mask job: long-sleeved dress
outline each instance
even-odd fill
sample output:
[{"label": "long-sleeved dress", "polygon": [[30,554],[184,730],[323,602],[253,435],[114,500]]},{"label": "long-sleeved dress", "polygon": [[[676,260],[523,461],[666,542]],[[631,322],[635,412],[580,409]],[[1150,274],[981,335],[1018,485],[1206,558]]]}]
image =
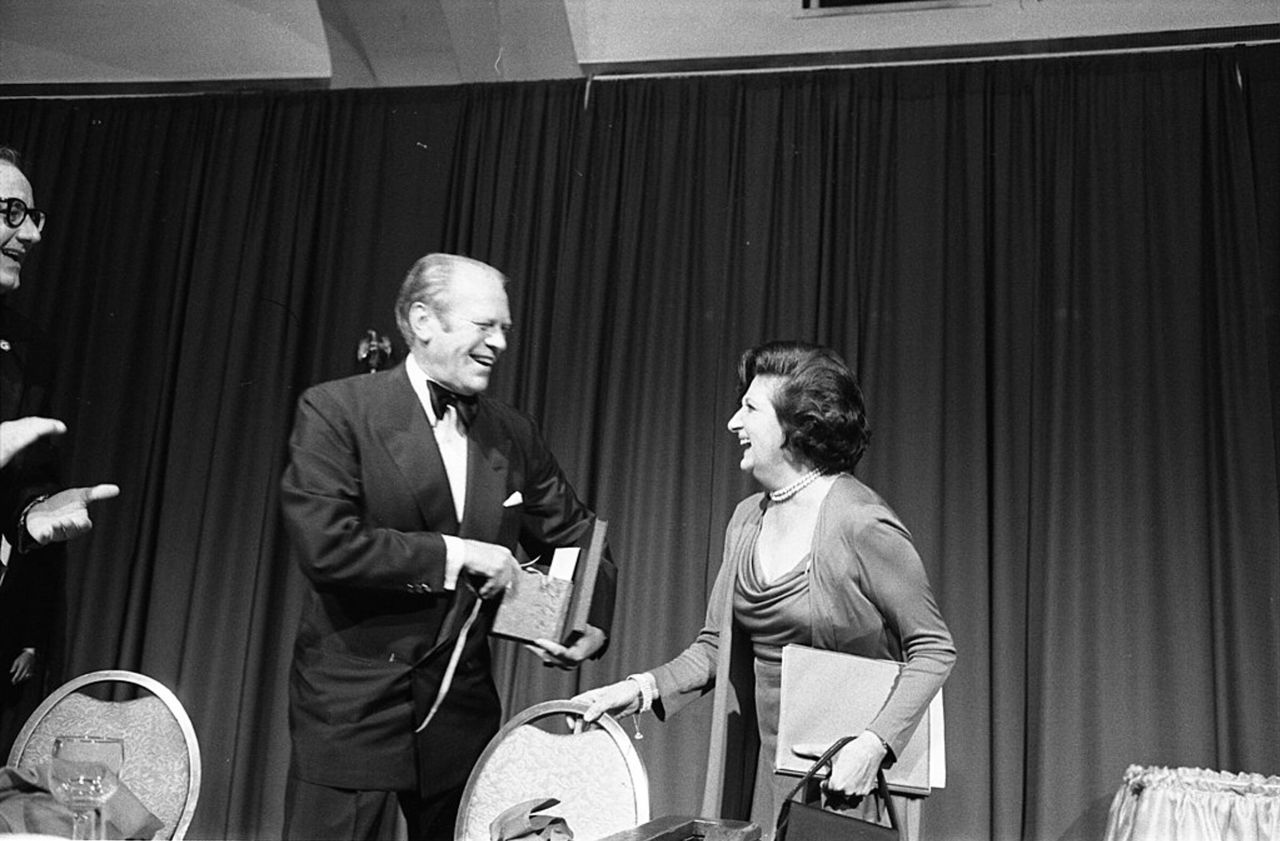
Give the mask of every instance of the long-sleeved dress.
[{"label": "long-sleeved dress", "polygon": [[822,501],[810,552],[797,567],[767,585],[759,578],[755,556],[763,515],[769,504],[765,494],[755,494],[739,504],[727,528],[723,562],[710,596],[705,625],[691,646],[671,661],[653,670],[660,698],[654,712],[664,718],[714,688],[713,720],[702,812],[707,817],[748,818],[770,828],[787,784],[775,782],[772,765],[778,723],[781,647],[790,642],[869,657],[904,661],[900,677],[885,706],[867,727],[887,742],[895,756],[900,754],[953,666],[955,649],[908,531],[876,492],[848,474],[839,475]]}]

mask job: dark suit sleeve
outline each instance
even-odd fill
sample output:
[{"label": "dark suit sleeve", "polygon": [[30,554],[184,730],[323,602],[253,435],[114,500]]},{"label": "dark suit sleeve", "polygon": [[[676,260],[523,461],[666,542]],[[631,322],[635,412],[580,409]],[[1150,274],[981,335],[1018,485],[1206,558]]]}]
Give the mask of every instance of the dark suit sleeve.
[{"label": "dark suit sleeve", "polygon": [[405,498],[406,513],[398,518],[386,511],[381,522],[369,514],[368,483],[377,453],[360,438],[354,423],[355,408],[322,386],[309,389],[300,399],[290,443],[290,461],[282,480],[282,512],[302,570],[318,589],[339,588],[404,590],[423,587],[438,591],[443,585],[446,551],[441,534],[418,530],[401,530],[393,526],[412,522],[412,498]]},{"label": "dark suit sleeve", "polygon": [[[9,344],[9,349],[0,353],[0,420],[7,421],[32,415],[51,417],[52,353],[48,339],[31,323],[0,303],[0,334]],[[39,496],[51,494],[61,490],[57,452],[52,439],[46,437],[38,440],[17,454],[0,472],[0,529],[13,547],[28,542],[19,540],[19,521],[27,506]]]},{"label": "dark suit sleeve", "polygon": [[[565,546],[584,546],[596,517],[579,499],[536,429],[530,428],[526,449],[527,469],[525,485],[522,491],[525,503],[521,539],[521,545],[531,557],[537,557],[554,548]],[[609,635],[611,627],[615,599],[617,571],[610,549],[606,544],[596,580],[588,622]]]},{"label": "dark suit sleeve", "polygon": [[56,450],[50,441],[41,438],[20,452],[0,473],[0,509],[3,513],[2,531],[12,546],[21,547],[35,542],[21,534],[21,518],[27,507],[39,497],[53,494],[62,489],[58,474]]}]

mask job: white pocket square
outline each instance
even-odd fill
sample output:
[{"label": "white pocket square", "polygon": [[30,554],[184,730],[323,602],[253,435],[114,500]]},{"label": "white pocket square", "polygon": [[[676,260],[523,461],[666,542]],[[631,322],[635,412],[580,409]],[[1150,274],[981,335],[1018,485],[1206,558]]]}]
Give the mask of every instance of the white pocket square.
[{"label": "white pocket square", "polygon": [[513,507],[521,504],[523,500],[522,495],[520,491],[516,491],[509,496],[502,504],[504,508],[509,507]]}]

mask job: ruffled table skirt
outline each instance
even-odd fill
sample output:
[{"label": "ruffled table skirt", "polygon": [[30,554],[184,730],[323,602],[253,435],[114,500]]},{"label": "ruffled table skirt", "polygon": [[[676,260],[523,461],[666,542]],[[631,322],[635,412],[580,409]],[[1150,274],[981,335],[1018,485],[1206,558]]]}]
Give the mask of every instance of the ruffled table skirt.
[{"label": "ruffled table skirt", "polygon": [[1128,767],[1122,785],[1112,802],[1104,841],[1280,841],[1280,776],[1223,772],[1192,768],[1135,767]]}]

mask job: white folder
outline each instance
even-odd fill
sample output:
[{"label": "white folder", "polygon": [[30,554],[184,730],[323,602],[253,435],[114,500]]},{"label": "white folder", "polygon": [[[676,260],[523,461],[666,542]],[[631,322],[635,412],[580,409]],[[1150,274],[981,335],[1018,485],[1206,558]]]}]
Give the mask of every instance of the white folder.
[{"label": "white folder", "polygon": [[[781,694],[775,772],[800,776],[812,765],[814,757],[802,757],[792,752],[793,745],[812,744],[827,746],[842,736],[860,734],[882,709],[898,677],[902,663],[789,644],[783,648]],[[885,771],[886,783],[894,792],[926,796],[932,789],[946,786],[945,739],[942,691],[932,700],[928,712],[893,765]]]}]

